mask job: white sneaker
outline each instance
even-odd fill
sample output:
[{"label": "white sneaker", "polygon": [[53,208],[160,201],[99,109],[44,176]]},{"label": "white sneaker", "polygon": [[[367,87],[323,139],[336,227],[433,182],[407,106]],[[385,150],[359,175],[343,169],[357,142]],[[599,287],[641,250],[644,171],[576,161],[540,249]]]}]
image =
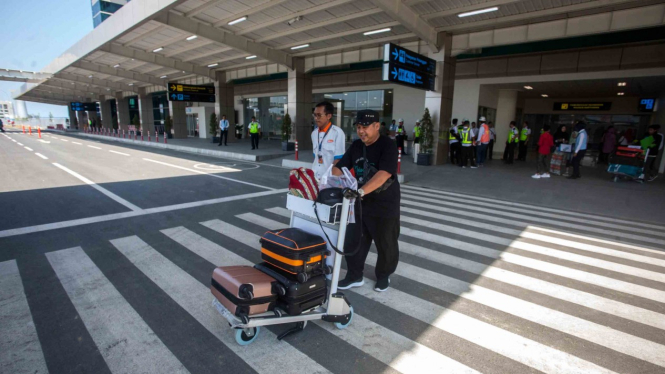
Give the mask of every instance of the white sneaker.
[{"label": "white sneaker", "polygon": [[538,174],[535,174],[531,177],[534,179],[540,179],[541,177],[542,176]]},{"label": "white sneaker", "polygon": [[550,178],[550,174],[549,173],[545,173],[541,175],[541,178]]},{"label": "white sneaker", "polygon": [[471,166],[470,168],[472,169],[476,169],[478,167],[476,166]]}]

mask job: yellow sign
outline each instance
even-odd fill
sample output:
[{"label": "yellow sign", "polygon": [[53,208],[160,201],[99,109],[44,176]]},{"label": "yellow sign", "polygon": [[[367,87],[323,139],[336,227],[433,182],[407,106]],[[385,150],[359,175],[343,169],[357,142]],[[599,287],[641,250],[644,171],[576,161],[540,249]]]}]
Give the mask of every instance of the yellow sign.
[{"label": "yellow sign", "polygon": [[606,111],[611,109],[612,102],[556,102],[555,101],[553,108],[556,111],[560,110],[565,111]]},{"label": "yellow sign", "polygon": [[566,103],[567,104],[562,104],[561,107],[562,110],[564,110],[568,109],[568,104]]},{"label": "yellow sign", "polygon": [[208,94],[213,95],[215,94],[215,90],[214,86],[190,85],[183,84],[179,84],[174,82],[170,82],[168,86],[169,92],[176,92],[194,94]]}]

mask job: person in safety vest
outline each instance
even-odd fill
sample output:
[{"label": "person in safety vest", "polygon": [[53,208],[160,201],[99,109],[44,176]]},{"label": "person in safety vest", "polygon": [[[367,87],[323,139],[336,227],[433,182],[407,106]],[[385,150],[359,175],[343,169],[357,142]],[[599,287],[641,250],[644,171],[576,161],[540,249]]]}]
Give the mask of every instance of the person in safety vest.
[{"label": "person in safety vest", "polygon": [[494,127],[493,122],[489,121],[488,125],[490,129],[490,142],[488,148],[488,159],[491,160],[493,159],[493,148],[496,141],[496,131]]},{"label": "person in safety vest", "polygon": [[419,120],[417,120],[414,127],[413,132],[414,140],[414,144],[419,144],[422,131],[421,125]]},{"label": "person in safety vest", "polygon": [[521,130],[519,134],[519,147],[518,160],[522,161],[526,161],[528,143],[530,139],[531,133],[528,122],[525,121]]},{"label": "person in safety vest", "polygon": [[406,131],[404,127],[404,121],[401,117],[398,121],[398,126],[396,130],[396,142],[398,149],[401,149],[401,154],[406,154],[406,150],[404,146],[404,142],[406,137]]},{"label": "person in safety vest", "polygon": [[248,126],[248,129],[251,139],[252,150],[257,149],[258,149],[259,144],[259,140],[261,132],[261,125],[257,122],[255,117],[253,115],[252,120]]},{"label": "person in safety vest", "polygon": [[649,182],[656,179],[658,175],[658,170],[656,166],[656,161],[661,145],[662,138],[658,132],[660,126],[656,124],[648,126],[648,131],[642,140],[635,140],[635,143],[639,144],[644,151],[648,150],[648,155],[645,170],[645,176]]},{"label": "person in safety vest", "polygon": [[450,162],[453,164],[457,164],[461,166],[461,152],[459,140],[458,135],[458,118],[452,119],[452,124],[449,131],[450,158]]},{"label": "person in safety vest", "polygon": [[504,163],[509,164],[513,164],[514,158],[515,145],[517,144],[518,140],[518,132],[516,126],[516,122],[511,120],[509,127],[508,136],[507,136],[505,152],[504,153]]},{"label": "person in safety vest", "polygon": [[462,162],[460,166],[463,168],[466,168],[467,162],[470,163],[470,167],[474,169],[477,168],[474,160],[473,153],[473,137],[471,129],[469,126],[469,121],[464,121],[463,126],[461,130],[459,130],[459,140],[461,144]]},{"label": "person in safety vest", "polygon": [[483,167],[485,160],[487,156],[487,149],[489,145],[490,141],[490,131],[489,126],[484,122],[486,121],[485,117],[480,117],[479,120],[480,124],[477,135],[476,140],[476,147],[478,167]]}]

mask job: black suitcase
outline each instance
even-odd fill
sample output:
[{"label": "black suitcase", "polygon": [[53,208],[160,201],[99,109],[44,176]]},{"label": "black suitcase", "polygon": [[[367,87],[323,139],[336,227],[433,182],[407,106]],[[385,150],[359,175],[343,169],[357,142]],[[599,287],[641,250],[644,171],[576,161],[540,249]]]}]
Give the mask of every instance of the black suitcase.
[{"label": "black suitcase", "polygon": [[276,306],[285,311],[290,315],[300,315],[302,312],[321,305],[326,302],[327,294],[327,281],[324,275],[315,276],[303,283],[293,280],[289,273],[264,262],[256,265],[255,268],[275,279],[285,287],[285,294],[279,296]]},{"label": "black suitcase", "polygon": [[311,234],[297,228],[287,228],[282,230],[269,231],[264,234],[260,240],[262,257],[263,260],[278,268],[291,274],[292,277],[296,277],[302,283],[306,282],[311,276],[323,274],[329,270],[325,264],[326,257],[331,253],[327,250],[327,243],[320,236]]}]

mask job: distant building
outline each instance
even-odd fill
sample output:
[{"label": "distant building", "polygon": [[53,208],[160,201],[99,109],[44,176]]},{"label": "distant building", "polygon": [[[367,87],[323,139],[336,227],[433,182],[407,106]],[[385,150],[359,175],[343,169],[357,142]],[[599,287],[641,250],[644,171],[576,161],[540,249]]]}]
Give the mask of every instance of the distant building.
[{"label": "distant building", "polygon": [[14,119],[15,115],[13,105],[11,101],[0,101],[0,118],[9,118]]},{"label": "distant building", "polygon": [[98,26],[124,5],[128,3],[131,0],[92,0],[92,10],[93,24],[95,28]]}]

